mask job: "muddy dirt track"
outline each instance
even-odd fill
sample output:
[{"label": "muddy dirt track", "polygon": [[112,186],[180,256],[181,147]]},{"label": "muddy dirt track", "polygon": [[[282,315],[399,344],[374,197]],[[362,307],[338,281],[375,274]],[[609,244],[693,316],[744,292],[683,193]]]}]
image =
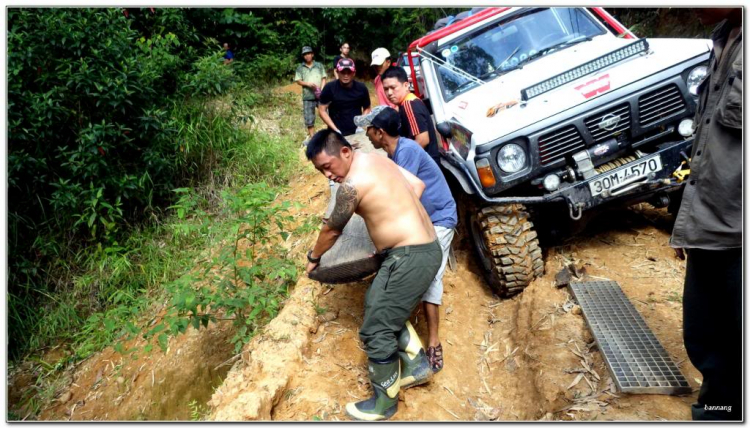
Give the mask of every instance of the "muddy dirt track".
[{"label": "muddy dirt track", "polygon": [[[679,261],[667,244],[671,219],[667,212],[642,204],[601,217],[583,233],[560,246],[545,249],[545,274],[512,300],[494,297],[481,277],[464,228],[460,226],[453,244],[457,261],[456,271],[446,270],[444,299],[440,312],[440,332],[446,366],[430,383],[403,391],[395,421],[578,420],[689,420],[701,375],[689,364],[682,341],[681,303],[684,262]],[[301,277],[280,314],[234,358],[226,341],[230,335],[225,326],[215,326],[171,339],[168,353],[162,355],[157,346],[152,353],[136,360],[108,349],[80,365],[39,419],[51,420],[170,420],[191,418],[190,401],[197,403],[201,420],[271,420],[284,421],[347,420],[342,409],[347,402],[362,400],[371,394],[366,373],[366,357],[357,335],[363,314],[363,300],[368,281],[329,287]],[[554,287],[554,275],[568,262],[583,268],[590,279],[616,280],[689,381],[694,392],[689,396],[633,395],[617,393],[581,314],[572,304],[568,290]],[[328,183],[307,164],[291,183],[283,199],[302,202],[292,213],[301,222],[310,216],[322,216],[328,201]],[[288,239],[291,256],[302,260],[316,237],[314,233]],[[427,338],[422,314],[417,312],[411,318],[422,338]],[[17,378],[9,387],[11,395],[24,381]]]},{"label": "muddy dirt track", "polygon": [[[532,283],[522,294],[506,301],[494,297],[479,275],[464,228],[454,241],[458,269],[446,272],[440,331],[445,353],[445,367],[429,384],[402,391],[396,421],[438,420],[443,421],[500,420],[686,420],[690,418],[689,406],[695,396],[682,397],[617,394],[582,316],[566,302],[571,299],[567,290],[554,288],[554,276],[567,261],[584,268],[591,279],[617,280],[695,389],[697,372],[687,360],[681,337],[681,292],[684,267],[667,245],[669,218],[665,212],[642,205],[606,217],[566,244],[546,250],[546,274]],[[247,358],[235,367],[213,397],[214,419],[225,420],[264,419],[305,421],[314,420],[347,420],[342,410],[346,402],[365,398],[371,395],[366,373],[366,358],[356,333],[362,320],[364,292],[370,281],[326,287],[303,278],[299,284],[311,298],[298,309],[288,305],[293,323],[272,325]],[[311,176],[305,185],[310,195],[326,185],[324,178]],[[426,337],[426,326],[419,311],[411,318],[421,336]],[[308,336],[298,348],[285,340],[296,331]],[[309,326],[310,310],[304,307],[315,304],[319,318]],[[585,364],[591,369],[579,377]]]}]

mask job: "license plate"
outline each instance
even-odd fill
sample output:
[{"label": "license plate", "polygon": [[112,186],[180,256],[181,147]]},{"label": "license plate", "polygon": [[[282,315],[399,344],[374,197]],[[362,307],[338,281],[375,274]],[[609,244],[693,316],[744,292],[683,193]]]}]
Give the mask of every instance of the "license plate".
[{"label": "license plate", "polygon": [[659,155],[652,157],[639,160],[623,168],[607,173],[596,179],[589,182],[589,185],[592,196],[596,196],[601,194],[606,191],[613,191],[628,184],[635,182],[651,173],[662,170],[662,163]]}]

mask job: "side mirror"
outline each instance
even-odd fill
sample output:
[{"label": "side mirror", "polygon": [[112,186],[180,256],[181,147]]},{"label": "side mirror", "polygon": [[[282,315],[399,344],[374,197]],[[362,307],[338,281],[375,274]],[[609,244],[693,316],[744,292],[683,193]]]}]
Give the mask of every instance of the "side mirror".
[{"label": "side mirror", "polygon": [[442,122],[436,125],[437,130],[440,134],[442,136],[447,139],[448,138],[450,138],[452,134],[451,130],[452,128],[449,122]]}]

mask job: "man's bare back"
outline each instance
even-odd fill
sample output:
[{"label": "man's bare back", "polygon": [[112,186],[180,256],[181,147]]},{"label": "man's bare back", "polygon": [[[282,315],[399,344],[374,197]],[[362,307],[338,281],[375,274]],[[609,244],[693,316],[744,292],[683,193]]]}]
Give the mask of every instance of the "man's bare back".
[{"label": "man's bare back", "polygon": [[329,221],[330,226],[335,225],[337,212],[345,213],[351,204],[356,204],[355,212],[365,220],[371,239],[379,251],[390,248],[430,243],[436,239],[433,225],[405,174],[410,175],[416,183],[421,183],[416,177],[401,169],[392,161],[382,156],[355,152],[349,172],[337,193],[336,205]]},{"label": "man's bare back", "polygon": [[331,131],[319,131],[308,144],[308,157],[316,168],[329,179],[341,184],[337,192],[334,208],[326,224],[322,227],[315,245],[308,255],[309,262],[306,269],[308,273],[316,268],[321,256],[332,247],[353,215],[357,213],[364,219],[371,239],[378,251],[412,245],[430,244],[436,240],[434,227],[419,199],[425,185],[420,179],[398,166],[389,159],[378,155],[355,152],[346,140]]}]

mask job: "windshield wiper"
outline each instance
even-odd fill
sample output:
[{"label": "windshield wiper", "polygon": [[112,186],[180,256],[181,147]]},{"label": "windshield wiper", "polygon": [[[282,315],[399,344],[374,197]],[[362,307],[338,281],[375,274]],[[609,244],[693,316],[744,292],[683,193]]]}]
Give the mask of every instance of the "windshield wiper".
[{"label": "windshield wiper", "polygon": [[533,55],[529,56],[526,61],[527,62],[531,60],[547,54],[552,51],[566,48],[585,41],[591,41],[592,37],[588,36],[584,36],[575,39],[555,44],[546,48],[542,49]]},{"label": "windshield wiper", "polygon": [[459,92],[460,90],[464,88],[470,84],[478,84],[475,81],[467,79],[466,81],[462,83],[458,86],[452,91],[454,94]]}]

